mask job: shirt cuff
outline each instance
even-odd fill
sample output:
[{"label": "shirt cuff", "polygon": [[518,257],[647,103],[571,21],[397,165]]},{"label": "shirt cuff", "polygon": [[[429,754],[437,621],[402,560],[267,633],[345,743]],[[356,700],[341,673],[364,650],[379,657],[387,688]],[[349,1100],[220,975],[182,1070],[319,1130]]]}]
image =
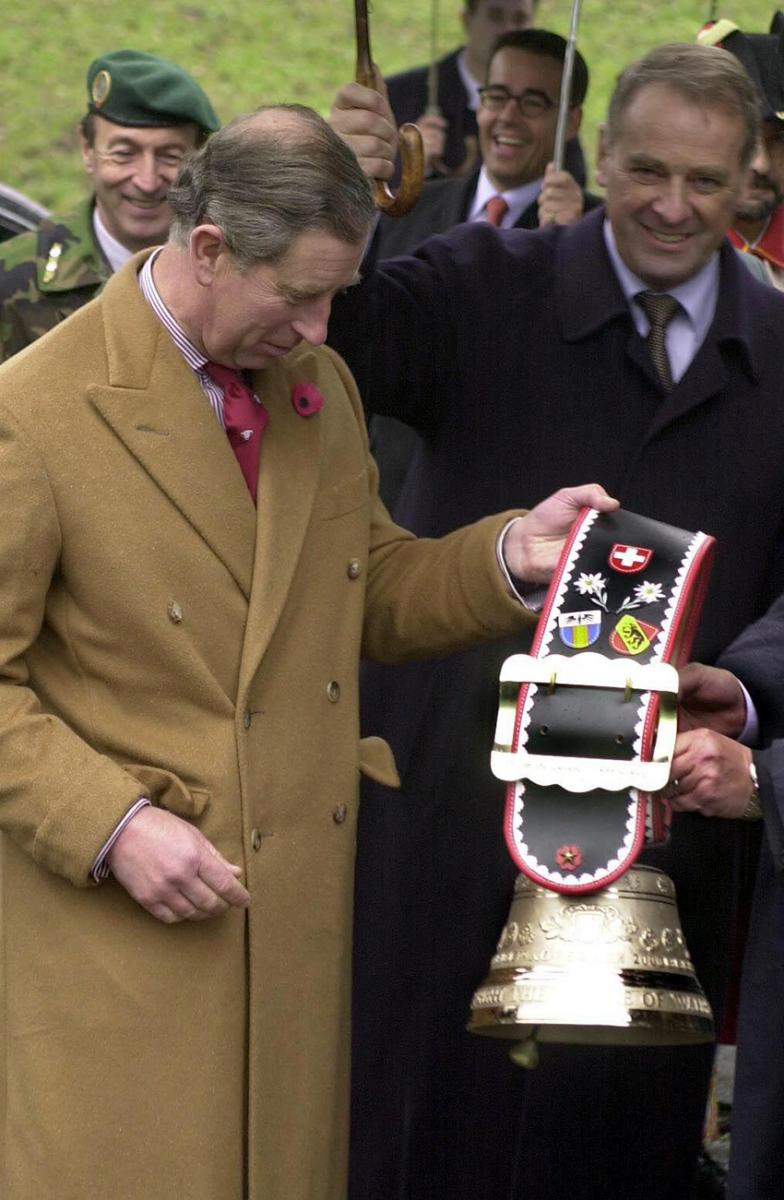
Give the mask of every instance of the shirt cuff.
[{"label": "shirt cuff", "polygon": [[498,564],[506,582],[509,594],[520,601],[525,608],[533,612],[540,612],[544,605],[548,589],[538,584],[527,585],[525,581],[513,576],[509,570],[503,554],[503,545],[505,537],[508,531],[522,517],[514,517],[503,528],[500,533],[496,545],[496,553]]},{"label": "shirt cuff", "polygon": [[743,729],[736,740],[747,746],[758,746],[760,732],[758,715],[753,700],[742,682],[737,680],[743,693],[746,705],[746,720]]},{"label": "shirt cuff", "polygon": [[110,851],[122,832],[137,813],[143,808],[150,805],[150,801],[146,798],[142,797],[133,804],[120,821],[99,852],[91,869],[91,874],[94,880],[99,883],[108,878],[111,872],[106,860]]}]

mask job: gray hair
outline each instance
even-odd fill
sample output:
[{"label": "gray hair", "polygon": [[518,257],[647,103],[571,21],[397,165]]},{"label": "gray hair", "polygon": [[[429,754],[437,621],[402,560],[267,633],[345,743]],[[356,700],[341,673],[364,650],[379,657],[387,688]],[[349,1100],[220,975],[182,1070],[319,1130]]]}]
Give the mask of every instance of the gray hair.
[{"label": "gray hair", "polygon": [[748,166],[756,147],[760,130],[760,108],[754,88],[744,69],[733,55],[720,48],[698,45],[672,43],[659,46],[624,70],[619,77],[610,100],[607,124],[607,140],[611,145],[619,136],[624,114],[637,94],[645,87],[656,84],[668,86],[697,107],[720,107],[740,117],[745,127],[746,135],[741,154],[741,167]]},{"label": "gray hair", "polygon": [[260,262],[280,262],[298,235],[314,231],[325,232],[347,243],[357,244],[367,236],[375,212],[370,186],[352,150],[316,112],[302,105],[267,106],[233,120],[210,138],[202,148],[187,158],[167,198],[173,214],[169,240],[179,246],[187,245],[191,231],[200,224],[218,225],[239,269],[246,269]]}]

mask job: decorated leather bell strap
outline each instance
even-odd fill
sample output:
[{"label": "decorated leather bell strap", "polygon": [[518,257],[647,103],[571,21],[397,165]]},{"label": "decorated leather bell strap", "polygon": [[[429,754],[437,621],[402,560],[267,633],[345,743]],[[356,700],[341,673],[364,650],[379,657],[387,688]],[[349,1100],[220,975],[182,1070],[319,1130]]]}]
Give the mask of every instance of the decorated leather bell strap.
[{"label": "decorated leather bell strap", "polygon": [[[680,665],[688,659],[708,581],[715,540],[701,533],[691,533],[624,511],[603,515],[592,509],[581,512],[569,536],[540,618],[530,657],[554,664],[549,682],[522,683],[516,700],[512,752],[522,751],[529,777],[516,779],[508,786],[505,832],[512,859],[531,880],[558,892],[591,892],[612,882],[633,864],[644,844],[665,839],[669,808],[644,790],[645,771],[653,756],[659,720],[660,691],[645,689],[643,668],[660,662]],[[556,765],[552,773],[567,781],[567,786],[548,780],[548,755]],[[573,686],[569,674],[587,676],[591,686]],[[640,780],[638,786],[617,786],[617,775]]]}]

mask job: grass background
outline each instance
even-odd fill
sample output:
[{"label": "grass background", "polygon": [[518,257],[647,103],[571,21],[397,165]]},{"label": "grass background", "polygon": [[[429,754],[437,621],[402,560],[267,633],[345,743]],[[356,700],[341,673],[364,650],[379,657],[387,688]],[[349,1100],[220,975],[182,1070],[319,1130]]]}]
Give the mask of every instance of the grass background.
[{"label": "grass background", "polygon": [[[77,202],[85,190],[74,129],[87,104],[84,79],[88,62],[105,51],[127,47],[158,53],[183,65],[201,82],[223,121],[262,102],[297,99],[327,113],[336,87],[353,75],[353,6],[349,0],[201,0],[89,0],[5,0],[0,15],[0,179],[56,210]],[[591,69],[591,85],[584,116],[583,143],[591,160],[596,130],[618,69],[661,41],[691,41],[709,15],[709,3],[686,0],[584,0],[578,44]],[[426,61],[429,52],[430,0],[374,0],[370,10],[373,55],[385,73]],[[717,15],[730,17],[748,31],[766,31],[773,6],[760,0],[743,0],[742,6],[720,8]],[[460,0],[440,0],[439,53],[460,42]],[[537,23],[566,35],[569,27],[571,0],[541,0]]]}]

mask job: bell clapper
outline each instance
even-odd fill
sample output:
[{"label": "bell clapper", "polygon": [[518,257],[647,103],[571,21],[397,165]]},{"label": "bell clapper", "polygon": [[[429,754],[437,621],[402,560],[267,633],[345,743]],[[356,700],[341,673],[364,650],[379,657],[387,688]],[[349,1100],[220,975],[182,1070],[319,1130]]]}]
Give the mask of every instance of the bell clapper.
[{"label": "bell clapper", "polygon": [[533,1069],[537,1067],[539,1060],[538,1044],[536,1039],[537,1027],[528,1038],[513,1045],[509,1052],[510,1059],[517,1065],[526,1069]]}]

